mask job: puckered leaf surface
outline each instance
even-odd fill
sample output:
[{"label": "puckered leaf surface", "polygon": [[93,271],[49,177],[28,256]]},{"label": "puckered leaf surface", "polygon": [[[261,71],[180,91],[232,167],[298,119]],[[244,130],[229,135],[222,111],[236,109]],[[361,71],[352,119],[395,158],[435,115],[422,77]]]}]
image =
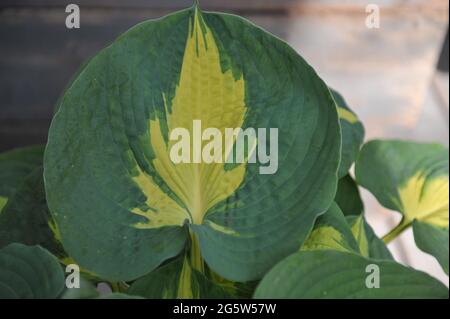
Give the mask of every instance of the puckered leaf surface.
[{"label": "puckered leaf surface", "polygon": [[64,289],[64,273],[57,259],[46,250],[38,246],[26,246],[22,244],[15,243],[0,249],[0,299],[53,299],[58,298]]},{"label": "puckered leaf surface", "polygon": [[[45,185],[49,207],[59,229],[64,247],[81,266],[106,278],[117,280],[131,280],[150,272],[163,262],[181,253],[190,235],[199,245],[198,258],[204,259],[211,269],[227,280],[246,281],[258,279],[279,260],[298,249],[306,238],[317,216],[329,208],[335,194],[341,141],[337,110],[327,87],[308,64],[288,45],[245,20],[235,16],[215,13],[202,13],[195,7],[157,20],[144,22],[128,31],[89,62],[65,93],[51,126],[44,162]],[[195,135],[193,120],[200,120],[202,128],[217,128],[223,135],[225,128],[278,128],[278,170],[273,174],[259,174],[259,163],[173,163],[169,155],[176,142],[169,138],[174,129],[183,128]],[[190,154],[194,162],[200,156],[193,145]],[[270,142],[259,138],[254,141],[257,148]],[[220,152],[223,158],[230,154],[230,149],[223,148]],[[223,145],[235,143],[231,140],[223,141]]]}]

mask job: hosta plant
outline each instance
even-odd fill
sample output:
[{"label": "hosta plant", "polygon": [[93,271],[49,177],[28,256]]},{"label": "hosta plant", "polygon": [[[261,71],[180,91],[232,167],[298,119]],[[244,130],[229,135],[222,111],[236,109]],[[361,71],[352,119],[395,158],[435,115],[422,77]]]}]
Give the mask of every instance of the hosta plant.
[{"label": "hosta plant", "polygon": [[[11,151],[0,155],[0,296],[16,298],[99,298],[94,284],[106,281],[114,291],[107,298],[354,298],[448,297],[447,287],[431,276],[396,262],[385,245],[409,227],[413,228],[415,241],[420,249],[434,256],[448,274],[448,150],[442,146],[401,141],[371,141],[363,146],[364,130],[362,124],[340,94],[328,87],[308,63],[284,42],[242,18],[228,14],[203,12],[196,6],[162,18],[138,24],[92,58],[81,70],[59,100],[46,145]],[[385,207],[402,213],[402,222],[381,240],[366,221],[358,186],[367,188]],[[64,265],[78,264],[83,278],[78,293],[64,286]],[[238,157],[239,135],[226,135],[229,128],[241,130],[258,129],[258,135],[249,134],[243,139],[244,151],[241,161],[225,159]],[[376,265],[378,287],[367,285],[368,269]],[[276,154],[275,168],[264,174],[273,163],[252,161],[256,153],[260,159]],[[186,133],[189,145],[181,147],[172,132]],[[355,175],[349,172],[355,162]],[[260,129],[271,136],[259,135]]]}]

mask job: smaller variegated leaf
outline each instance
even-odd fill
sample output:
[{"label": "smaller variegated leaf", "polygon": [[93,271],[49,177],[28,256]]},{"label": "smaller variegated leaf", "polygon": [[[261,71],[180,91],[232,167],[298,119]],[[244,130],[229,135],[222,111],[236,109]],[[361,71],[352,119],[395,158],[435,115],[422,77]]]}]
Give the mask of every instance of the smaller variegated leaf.
[{"label": "smaller variegated leaf", "polygon": [[351,166],[357,158],[359,151],[364,140],[365,131],[363,126],[357,116],[349,107],[341,94],[334,90],[330,89],[336,104],[341,127],[342,137],[342,144],[341,161],[338,173],[338,176],[341,178],[347,174]]},{"label": "smaller variegated leaf", "polygon": [[383,206],[401,213],[403,217],[399,225],[383,238],[385,242],[389,242],[416,220],[428,223],[437,227],[448,228],[449,222],[449,156],[448,149],[440,145],[434,144],[425,144],[412,142],[392,140],[387,141],[375,140],[364,145],[360,153],[355,169],[358,184],[368,189]]},{"label": "smaller variegated leaf", "polygon": [[375,259],[394,260],[392,255],[384,243],[381,239],[377,237],[373,230],[362,215],[360,216],[346,216],[347,221],[351,228],[354,236],[358,243],[360,249],[361,255]]},{"label": "smaller variegated leaf", "polygon": [[301,248],[302,251],[319,250],[331,250],[359,252],[358,246],[347,223],[345,218],[337,204],[333,203],[329,209],[323,215],[319,216],[311,233]]},{"label": "smaller variegated leaf", "polygon": [[129,294],[153,299],[171,299],[175,298],[180,299],[221,298],[227,298],[231,297],[219,286],[215,284],[207,278],[200,272],[193,268],[187,256],[181,256],[176,259],[166,264],[137,280],[132,284],[128,291]]},{"label": "smaller variegated leaf", "polygon": [[57,231],[48,209],[46,201],[43,180],[43,171],[42,166],[37,168],[23,180],[22,184],[17,189],[15,193],[11,196],[0,217],[0,248],[16,242],[28,245],[40,245],[62,259],[67,257],[59,240]]}]

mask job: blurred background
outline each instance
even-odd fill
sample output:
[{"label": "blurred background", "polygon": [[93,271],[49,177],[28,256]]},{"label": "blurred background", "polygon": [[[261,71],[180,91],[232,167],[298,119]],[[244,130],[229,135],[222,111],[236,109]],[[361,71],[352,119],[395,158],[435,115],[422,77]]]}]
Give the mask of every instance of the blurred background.
[{"label": "blurred background", "polygon": [[[200,0],[202,10],[221,11],[238,14],[247,18],[286,41],[300,53],[329,85],[340,91],[366,126],[366,139],[381,138],[403,138],[449,144],[449,98],[448,15],[449,4],[446,0],[246,0]],[[193,0],[90,0],[61,1],[57,0],[0,0],[0,152],[22,146],[45,142],[55,102],[82,62],[110,43],[120,34],[137,23],[150,18],[156,18],[173,11],[191,6]],[[448,284],[448,278],[434,259],[415,248],[411,229],[391,243],[390,247],[398,261],[426,271]],[[400,215],[382,208],[370,193],[362,190],[368,219],[380,236],[388,232],[400,219]],[[70,2],[80,6],[80,29],[67,29],[65,8]],[[379,28],[367,28],[367,4],[378,5],[380,15]]]}]

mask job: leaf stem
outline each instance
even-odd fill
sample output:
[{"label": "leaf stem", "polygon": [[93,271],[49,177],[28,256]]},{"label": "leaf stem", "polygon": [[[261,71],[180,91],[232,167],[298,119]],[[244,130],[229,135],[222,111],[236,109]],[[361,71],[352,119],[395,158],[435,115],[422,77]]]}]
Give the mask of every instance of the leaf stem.
[{"label": "leaf stem", "polygon": [[396,227],[392,229],[389,233],[382,237],[382,239],[386,245],[387,244],[389,243],[393,240],[399,235],[412,224],[408,221],[404,219],[402,219],[402,220]]},{"label": "leaf stem", "polygon": [[204,264],[202,256],[201,257],[200,246],[199,241],[196,235],[191,231],[190,232],[191,241],[190,254],[190,261],[193,268],[202,273],[204,273]]}]

